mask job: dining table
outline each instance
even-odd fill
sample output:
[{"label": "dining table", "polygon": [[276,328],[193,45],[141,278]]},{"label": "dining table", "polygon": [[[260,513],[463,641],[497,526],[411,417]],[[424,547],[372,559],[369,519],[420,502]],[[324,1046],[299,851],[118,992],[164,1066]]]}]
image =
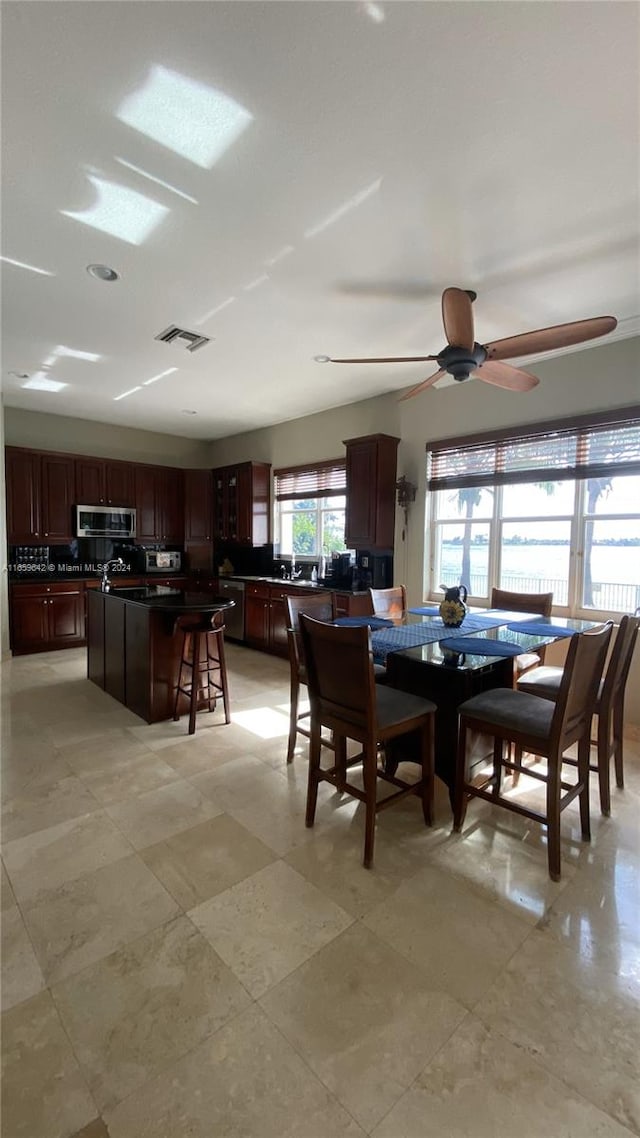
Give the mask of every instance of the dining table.
[{"label": "dining table", "polygon": [[[435,774],[446,783],[451,798],[454,790],[458,728],[458,708],[464,701],[481,692],[498,687],[513,688],[516,657],[596,626],[597,622],[582,618],[550,617],[498,609],[470,608],[459,628],[444,625],[437,605],[426,604],[412,608],[392,618],[343,618],[335,623],[367,622],[371,630],[371,643],[374,661],[386,665],[386,682],[391,686],[432,700],[436,705],[434,745]],[[385,767],[392,775],[402,761],[419,762],[418,740],[409,735],[386,746]],[[468,765],[473,768],[487,761],[488,749],[486,737],[476,736],[468,740]]]}]

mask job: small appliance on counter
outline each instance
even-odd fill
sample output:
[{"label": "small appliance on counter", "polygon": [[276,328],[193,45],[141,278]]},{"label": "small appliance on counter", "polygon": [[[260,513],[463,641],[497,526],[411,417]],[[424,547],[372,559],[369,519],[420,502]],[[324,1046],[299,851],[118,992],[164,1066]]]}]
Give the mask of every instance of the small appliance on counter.
[{"label": "small appliance on counter", "polygon": [[160,550],[144,550],[145,572],[151,573],[156,572],[179,572],[182,567],[182,555],[180,551]]},{"label": "small appliance on counter", "polygon": [[321,583],[333,588],[351,591],[353,584],[353,576],[355,560],[355,551],[346,551],[339,553],[334,553],[326,565],[325,573],[320,579]]},{"label": "small appliance on counter", "polygon": [[370,588],[390,588],[393,584],[393,554],[387,554],[371,553],[360,550],[357,555],[355,567],[353,571],[353,591],[364,591]]}]

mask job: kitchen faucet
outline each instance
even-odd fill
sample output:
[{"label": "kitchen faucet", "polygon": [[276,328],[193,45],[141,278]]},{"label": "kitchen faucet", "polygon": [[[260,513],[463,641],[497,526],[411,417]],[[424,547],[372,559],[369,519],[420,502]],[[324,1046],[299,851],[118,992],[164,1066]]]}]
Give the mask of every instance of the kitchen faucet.
[{"label": "kitchen faucet", "polygon": [[111,590],[111,583],[108,577],[108,573],[111,566],[123,566],[124,562],[122,558],[118,557],[119,558],[111,559],[104,563],[102,570],[102,574],[101,591],[108,592]]}]

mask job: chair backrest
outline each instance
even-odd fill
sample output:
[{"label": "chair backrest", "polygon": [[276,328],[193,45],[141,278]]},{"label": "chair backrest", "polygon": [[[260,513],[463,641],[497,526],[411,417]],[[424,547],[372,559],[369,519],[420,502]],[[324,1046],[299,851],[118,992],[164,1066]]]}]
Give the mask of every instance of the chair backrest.
[{"label": "chair backrest", "polygon": [[623,698],[640,624],[640,616],[632,616],[626,615],[622,617],[606,671],[600,700],[600,704],[603,710],[611,708],[619,700]]},{"label": "chair backrest", "polygon": [[522,612],[528,612],[546,617],[552,617],[553,592],[547,593],[530,593],[514,592],[493,587],[492,590],[490,607],[509,611]]},{"label": "chair backrest", "polygon": [[376,703],[374,671],[369,628],[365,626],[337,626],[320,622],[303,613],[300,618],[301,637],[307,666],[307,679],[312,716],[317,715],[323,725],[348,733],[347,728],[356,729],[359,735],[365,732],[373,735]]},{"label": "chair backrest", "polygon": [[370,594],[374,614],[384,616],[401,616],[407,607],[406,587],[403,585],[384,589],[378,589],[370,588],[369,592]]},{"label": "chair backrest", "polygon": [[299,618],[301,614],[311,615],[318,621],[331,622],[335,616],[335,601],[333,593],[326,592],[317,594],[309,593],[292,596],[287,595],[285,599],[287,607],[289,631],[288,635],[289,645],[289,654],[291,666],[299,673],[306,668],[304,650],[300,634]]},{"label": "chair backrest", "polygon": [[572,636],[568,650],[554,711],[549,740],[558,748],[557,753],[561,754],[573,743],[585,735],[589,737],[591,722],[599,684],[602,676],[613,625],[611,620],[604,624]]}]

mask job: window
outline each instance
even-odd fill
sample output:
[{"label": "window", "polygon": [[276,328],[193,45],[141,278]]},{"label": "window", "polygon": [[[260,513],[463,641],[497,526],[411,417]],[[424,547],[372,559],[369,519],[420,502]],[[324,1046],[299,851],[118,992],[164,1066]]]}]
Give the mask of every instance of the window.
[{"label": "window", "polygon": [[280,554],[298,559],[315,559],[345,550],[346,465],[344,460],[331,460],[310,466],[275,470],[275,532]]},{"label": "window", "polygon": [[427,446],[430,525],[428,535],[428,593],[438,595],[440,585],[466,584],[473,600],[488,602],[492,586],[524,592],[554,591],[554,606],[577,616],[634,611],[640,604],[640,408],[634,407],[575,419],[432,443]]}]

